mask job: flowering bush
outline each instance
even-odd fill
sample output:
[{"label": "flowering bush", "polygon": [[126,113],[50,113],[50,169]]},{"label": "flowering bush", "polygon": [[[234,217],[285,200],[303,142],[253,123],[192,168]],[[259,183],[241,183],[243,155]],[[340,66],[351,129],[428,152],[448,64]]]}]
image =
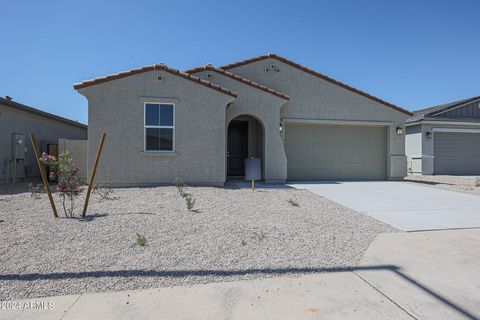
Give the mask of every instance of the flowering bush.
[{"label": "flowering bush", "polygon": [[[83,191],[82,184],[82,180],[78,175],[79,170],[73,161],[68,152],[64,152],[57,158],[53,156],[43,153],[40,159],[41,162],[49,167],[50,171],[49,177],[52,179],[58,178],[58,182],[56,190],[61,200],[64,212],[66,217],[73,217],[73,213],[76,199],[81,193]],[[69,202],[69,205],[67,209],[67,202]]]}]

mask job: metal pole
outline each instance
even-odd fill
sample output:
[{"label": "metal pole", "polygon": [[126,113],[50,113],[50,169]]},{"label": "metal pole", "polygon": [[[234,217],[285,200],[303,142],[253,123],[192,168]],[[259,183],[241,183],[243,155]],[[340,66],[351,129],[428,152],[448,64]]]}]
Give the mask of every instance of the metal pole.
[{"label": "metal pole", "polygon": [[32,134],[31,132],[30,137],[35,155],[36,161],[39,168],[42,180],[43,183],[49,199],[55,218],[58,218],[58,214],[56,208],[50,189],[48,182],[43,165],[40,161],[40,157],[35,138],[33,132]]},{"label": "metal pole", "polygon": [[93,170],[90,179],[87,191],[87,193],[86,197],[82,214],[82,217],[85,217],[86,215],[88,204],[91,192],[93,186],[97,168],[103,148],[105,140],[106,135],[107,134],[103,133],[99,147],[97,151],[96,158],[94,164]]}]

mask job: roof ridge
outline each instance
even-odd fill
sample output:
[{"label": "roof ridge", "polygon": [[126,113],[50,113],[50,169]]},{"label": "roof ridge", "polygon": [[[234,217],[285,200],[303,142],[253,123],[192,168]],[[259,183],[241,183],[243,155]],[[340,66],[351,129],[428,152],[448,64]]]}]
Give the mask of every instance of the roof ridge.
[{"label": "roof ridge", "polygon": [[286,94],[251,80],[229,71],[214,66],[210,64],[205,64],[207,65],[195,67],[184,71],[189,74],[198,72],[203,71],[214,71],[246,84],[266,92],[270,93],[286,100],[291,98]]},{"label": "roof ridge", "polygon": [[412,122],[421,120],[429,116],[434,116],[439,113],[465,105],[477,101],[475,100],[480,100],[480,96],[474,96],[474,97],[462,99],[425,108],[413,111],[413,116],[407,120],[408,122]]},{"label": "roof ridge", "polygon": [[85,129],[87,128],[87,125],[80,122],[47,112],[21,103],[0,97],[0,104],[4,105],[19,111],[28,112],[53,120],[62,122],[79,127]]},{"label": "roof ridge", "polygon": [[175,75],[178,75],[184,78],[198,83],[223,93],[235,97],[239,96],[236,92],[205,80],[199,78],[174,68],[170,67],[165,64],[161,63],[156,63],[158,64],[149,65],[120,72],[112,74],[109,74],[105,76],[83,81],[79,83],[74,83],[74,89],[78,90],[84,88],[94,85],[118,79],[150,71],[157,70],[163,70]]},{"label": "roof ridge", "polygon": [[274,53],[267,53],[269,54],[262,55],[255,57],[220,66],[219,68],[227,70],[233,68],[241,66],[270,58],[272,58],[287,64],[298,69],[327,81],[341,87],[345,89],[363,96],[369,99],[377,102],[396,110],[404,113],[408,115],[413,116],[413,114],[409,111],[379,98],[334,79],[318,72],[303,66],[285,58],[278,55]]},{"label": "roof ridge", "polygon": [[[475,100],[480,99],[480,96],[475,96],[473,97],[456,100],[449,102],[443,103],[429,107],[420,109],[413,111],[415,114],[415,112],[419,112],[439,107],[445,107],[449,108],[460,105],[466,103],[474,102]],[[432,111],[435,112],[436,112],[436,110]]]}]

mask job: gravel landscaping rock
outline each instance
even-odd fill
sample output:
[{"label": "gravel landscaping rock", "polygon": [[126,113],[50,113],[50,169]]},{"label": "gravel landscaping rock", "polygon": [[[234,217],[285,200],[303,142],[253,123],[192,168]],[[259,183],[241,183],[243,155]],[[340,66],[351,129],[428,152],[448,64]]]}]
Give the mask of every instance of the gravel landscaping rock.
[{"label": "gravel landscaping rock", "polygon": [[[40,297],[78,293],[88,291],[107,291],[169,286],[274,276],[279,275],[351,269],[356,265],[369,245],[378,233],[396,231],[392,227],[304,190],[286,188],[258,189],[254,192],[249,189],[205,187],[189,187],[187,192],[196,199],[195,211],[188,211],[185,202],[175,187],[127,188],[115,190],[116,200],[101,200],[96,196],[92,196],[88,219],[53,218],[46,195],[42,194],[40,200],[36,200],[17,186],[1,186],[0,194],[0,300]],[[136,245],[137,233],[146,237],[146,246]],[[83,198],[75,212],[80,213]],[[300,206],[288,203],[293,198]],[[54,194],[59,211],[61,206]]]},{"label": "gravel landscaping rock", "polygon": [[425,175],[408,175],[405,179],[405,181],[416,183],[427,186],[453,191],[476,195],[480,195],[480,187],[475,187],[475,179],[472,177],[459,177],[444,175],[437,175],[433,176]]}]

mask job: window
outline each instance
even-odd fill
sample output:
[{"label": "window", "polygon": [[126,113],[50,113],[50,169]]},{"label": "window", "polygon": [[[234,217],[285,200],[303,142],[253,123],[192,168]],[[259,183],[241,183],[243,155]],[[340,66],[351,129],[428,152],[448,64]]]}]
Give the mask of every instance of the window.
[{"label": "window", "polygon": [[174,151],[174,104],[152,103],[145,103],[145,151]]}]

